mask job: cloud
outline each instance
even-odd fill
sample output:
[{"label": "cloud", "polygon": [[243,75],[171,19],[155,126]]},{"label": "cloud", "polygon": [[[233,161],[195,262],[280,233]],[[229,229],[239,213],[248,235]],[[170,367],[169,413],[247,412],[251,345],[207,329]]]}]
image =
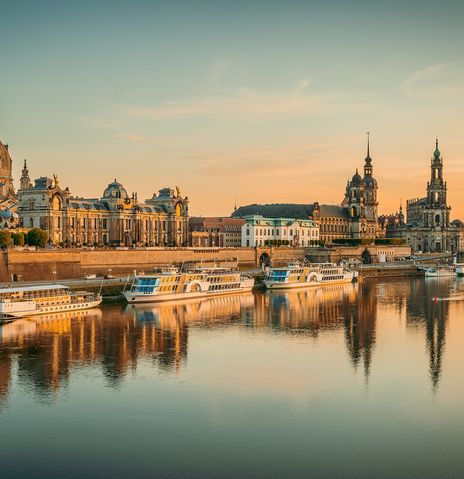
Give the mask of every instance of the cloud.
[{"label": "cloud", "polygon": [[121,133],[117,135],[117,138],[130,142],[142,142],[151,140],[151,138],[139,135],[125,133]]},{"label": "cloud", "polygon": [[404,92],[409,95],[418,98],[424,98],[430,100],[451,100],[455,101],[464,99],[464,86],[461,80],[464,67],[461,63],[437,63],[425,67],[410,74],[402,81],[400,85]]},{"label": "cloud", "polygon": [[323,114],[334,110],[336,97],[328,95],[308,94],[309,80],[303,80],[290,90],[271,93],[260,93],[252,90],[242,89],[229,96],[215,96],[163,103],[157,106],[149,106],[127,105],[122,106],[123,113],[130,117],[154,120],[156,121],[180,118],[207,117],[218,119],[239,119],[258,118],[262,120],[284,117],[294,117]]}]

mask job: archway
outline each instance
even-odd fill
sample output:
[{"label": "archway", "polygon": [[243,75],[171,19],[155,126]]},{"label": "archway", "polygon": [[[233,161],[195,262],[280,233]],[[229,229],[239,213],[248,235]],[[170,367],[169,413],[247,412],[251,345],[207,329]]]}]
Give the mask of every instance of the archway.
[{"label": "archway", "polygon": [[259,262],[260,267],[270,267],[271,265],[271,259],[269,255],[269,254],[264,252],[260,255]]},{"label": "archway", "polygon": [[124,238],[124,246],[129,247],[131,246],[131,242],[132,243],[130,234],[126,234]]},{"label": "archway", "polygon": [[369,251],[366,249],[365,249],[362,254],[362,262],[365,264],[370,264],[372,261],[371,255]]}]

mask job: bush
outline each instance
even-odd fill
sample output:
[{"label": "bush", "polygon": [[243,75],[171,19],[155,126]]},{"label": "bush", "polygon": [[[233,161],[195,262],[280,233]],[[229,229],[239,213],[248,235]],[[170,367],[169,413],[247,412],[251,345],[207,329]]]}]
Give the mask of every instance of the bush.
[{"label": "bush", "polygon": [[375,239],[371,238],[337,238],[332,240],[332,243],[336,245],[349,246],[369,245],[375,242]]},{"label": "bush", "polygon": [[264,243],[265,246],[272,246],[270,245],[277,246],[286,246],[290,244],[290,241],[288,240],[272,239],[274,240],[265,240]]},{"label": "bush", "polygon": [[11,235],[15,246],[24,246],[25,242],[25,234],[22,232],[18,232],[20,233],[14,233]]},{"label": "bush", "polygon": [[8,247],[11,245],[11,241],[12,235],[11,237],[11,232],[8,230],[2,229],[4,230],[0,230],[0,247]]},{"label": "bush", "polygon": [[27,244],[31,246],[34,246],[43,247],[46,245],[48,238],[48,234],[46,231],[39,228],[32,228],[27,234]]},{"label": "bush", "polygon": [[375,240],[375,244],[378,245],[387,245],[396,246],[405,245],[406,243],[406,239],[404,238],[379,238]]}]

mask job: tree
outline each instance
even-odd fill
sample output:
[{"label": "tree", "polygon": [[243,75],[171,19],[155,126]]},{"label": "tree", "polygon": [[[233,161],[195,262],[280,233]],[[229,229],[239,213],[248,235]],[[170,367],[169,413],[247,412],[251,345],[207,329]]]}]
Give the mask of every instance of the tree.
[{"label": "tree", "polygon": [[48,233],[45,231],[39,228],[32,228],[27,234],[27,241],[28,245],[34,246],[43,247],[46,245],[48,238]]},{"label": "tree", "polygon": [[8,230],[2,229],[4,230],[0,230],[0,247],[9,247],[11,244],[11,232]]},{"label": "tree", "polygon": [[23,232],[18,232],[20,233],[13,233],[12,236],[13,242],[15,246],[24,246],[25,242],[25,236]]}]

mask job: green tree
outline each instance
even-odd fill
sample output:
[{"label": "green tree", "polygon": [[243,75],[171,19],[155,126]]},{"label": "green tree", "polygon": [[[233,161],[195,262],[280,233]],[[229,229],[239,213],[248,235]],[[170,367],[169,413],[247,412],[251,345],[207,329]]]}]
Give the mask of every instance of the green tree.
[{"label": "green tree", "polygon": [[20,233],[13,233],[12,236],[13,242],[15,246],[24,246],[25,242],[25,236],[23,232],[18,232]]},{"label": "green tree", "polygon": [[11,232],[8,230],[2,229],[4,230],[0,230],[0,247],[7,247],[11,245]]},{"label": "green tree", "polygon": [[27,241],[28,245],[34,246],[43,247],[46,245],[48,238],[48,233],[45,231],[39,228],[32,228],[27,234]]}]

